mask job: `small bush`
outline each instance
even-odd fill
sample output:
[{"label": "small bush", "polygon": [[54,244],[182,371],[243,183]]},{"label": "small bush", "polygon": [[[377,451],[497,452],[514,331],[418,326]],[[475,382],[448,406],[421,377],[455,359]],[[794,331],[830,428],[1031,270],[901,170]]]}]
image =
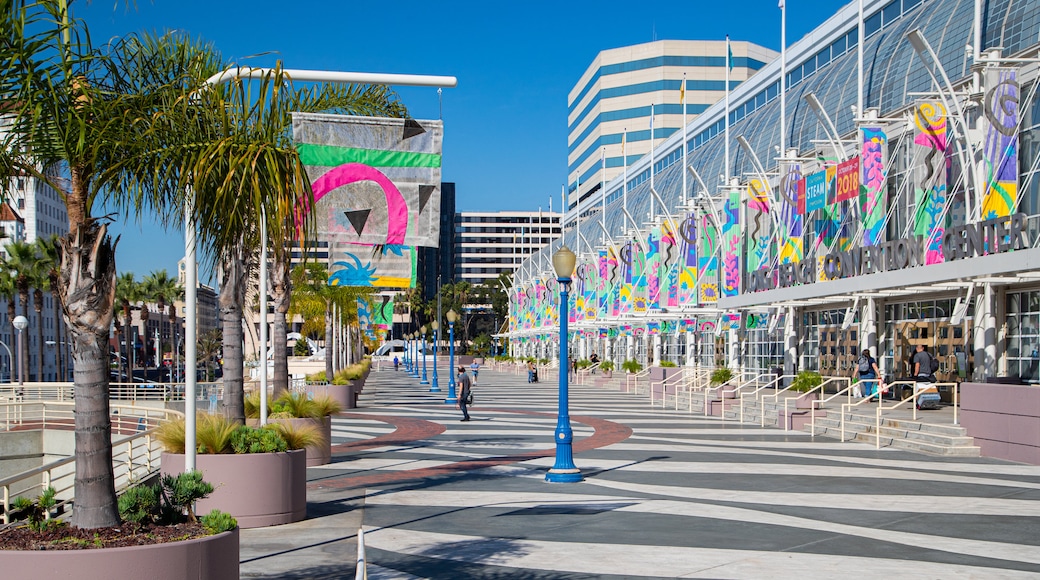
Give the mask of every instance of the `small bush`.
[{"label": "small bush", "polygon": [[169,474],[162,476],[161,484],[164,496],[172,509],[179,513],[186,513],[189,521],[197,522],[193,509],[195,502],[209,496],[213,491],[213,485],[202,480],[202,473],[198,471],[191,471],[174,476]]},{"label": "small bush", "polygon": [[16,497],[11,504],[11,517],[16,520],[25,520],[29,528],[36,532],[43,532],[62,525],[60,521],[47,519],[49,512],[56,503],[56,490],[52,487],[47,487],[35,500],[24,497]]},{"label": "small bush", "polygon": [[807,392],[817,387],[824,382],[821,373],[810,371],[800,371],[797,375],[792,383],[791,388],[792,391],[801,392]]},{"label": "small bush", "polygon": [[300,357],[306,357],[312,355],[311,350],[309,346],[305,340],[301,339],[297,341],[293,349],[293,355]]},{"label": "small bush", "polygon": [[665,360],[661,361],[659,366],[662,368],[677,368],[678,365],[674,362],[672,361]]},{"label": "small bush", "polygon": [[733,371],[727,367],[723,367],[719,366],[710,374],[710,382],[714,385],[721,385],[730,381],[734,375]]},{"label": "small bush", "polygon": [[147,485],[139,485],[128,488],[118,499],[118,507],[120,519],[137,525],[142,525],[156,521],[160,515],[161,501],[161,496],[156,487]]},{"label": "small bush", "polygon": [[313,374],[306,375],[306,381],[310,383],[322,383],[327,382],[325,376],[326,376],[324,370]]},{"label": "small bush", "polygon": [[249,453],[260,453],[283,452],[288,449],[287,443],[276,430],[268,429],[260,429],[244,426],[238,426],[230,436],[230,445],[233,452],[238,454]]},{"label": "small bush", "polygon": [[338,401],[327,395],[320,395],[313,398],[312,401],[316,408],[318,417],[323,417],[337,414],[342,411],[342,406]]},{"label": "small bush", "polygon": [[274,430],[285,442],[289,449],[295,450],[325,444],[325,439],[323,434],[314,424],[295,424],[288,422],[276,422],[268,425],[267,427]]},{"label": "small bush", "polygon": [[276,415],[280,418],[319,418],[318,411],[316,406],[306,393],[293,393],[285,390],[270,406],[272,416]]},{"label": "small bush", "polygon": [[587,359],[582,359],[584,360],[579,360],[574,363],[576,369],[586,369],[593,364]]},{"label": "small bush", "polygon": [[615,366],[612,361],[605,361],[601,362],[599,368],[603,371],[610,371],[614,370]]},{"label": "small bush", "polygon": [[155,435],[157,439],[163,447],[166,452],[170,453],[181,454],[185,454],[185,420],[182,418],[163,422],[157,429]]},{"label": "small bush", "polygon": [[203,515],[200,519],[201,522],[213,535],[232,530],[238,526],[237,521],[234,517],[227,513],[214,509],[209,514]]},{"label": "small bush", "polygon": [[643,367],[637,360],[631,359],[623,362],[621,366],[622,369],[630,373],[637,373],[641,371]]},{"label": "small bush", "polygon": [[232,436],[238,425],[223,415],[217,414],[202,413],[197,415],[196,426],[196,436],[197,452],[204,454],[222,454],[232,452],[231,445]]}]

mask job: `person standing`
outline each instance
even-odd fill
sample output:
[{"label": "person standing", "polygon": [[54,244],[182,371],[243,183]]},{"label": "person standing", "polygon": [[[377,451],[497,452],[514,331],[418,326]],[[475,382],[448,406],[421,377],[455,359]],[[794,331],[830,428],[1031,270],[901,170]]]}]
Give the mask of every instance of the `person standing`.
[{"label": "person standing", "polygon": [[397,371],[399,367],[399,363],[400,363],[398,356],[394,356],[393,361],[394,370]]},{"label": "person standing", "polygon": [[869,349],[864,349],[858,361],[857,370],[859,381],[862,386],[862,396],[871,397],[877,394],[878,390],[880,371],[877,365],[877,361],[872,357]]},{"label": "person standing", "polygon": [[470,369],[473,375],[472,380],[473,384],[478,384],[478,380],[480,364],[475,361],[473,361],[470,366]]},{"label": "person standing", "polygon": [[468,407],[472,402],[472,383],[470,378],[467,374],[465,368],[460,366],[458,370],[456,381],[459,386],[459,390],[457,406],[463,412],[463,418],[459,421],[466,422],[471,420],[468,412]]},{"label": "person standing", "polygon": [[916,351],[912,359],[913,374],[916,382],[933,382],[933,368],[932,357],[927,351],[925,345],[921,344],[916,346]]}]

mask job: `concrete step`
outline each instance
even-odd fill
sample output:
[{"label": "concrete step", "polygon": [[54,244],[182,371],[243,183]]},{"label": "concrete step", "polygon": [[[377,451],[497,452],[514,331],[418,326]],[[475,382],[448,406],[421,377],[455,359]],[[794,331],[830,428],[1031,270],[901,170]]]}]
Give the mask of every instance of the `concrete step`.
[{"label": "concrete step", "polygon": [[[975,457],[980,456],[980,447],[974,446],[972,437],[949,437],[883,427],[880,431],[876,431],[874,426],[861,423],[848,422],[845,426],[845,441],[854,441],[872,445],[876,445],[880,434],[880,446],[942,456]],[[839,420],[829,418],[818,418],[815,424],[815,435],[841,439],[841,430]],[[808,425],[805,430],[810,433],[814,430]]]}]

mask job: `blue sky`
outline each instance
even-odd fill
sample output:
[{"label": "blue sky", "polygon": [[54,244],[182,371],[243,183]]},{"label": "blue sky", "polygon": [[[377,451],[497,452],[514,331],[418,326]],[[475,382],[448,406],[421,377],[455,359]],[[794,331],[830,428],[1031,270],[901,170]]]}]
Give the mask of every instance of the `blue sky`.
[{"label": "blue sky", "polygon": [[[550,196],[558,210],[560,187],[566,179],[567,93],[599,50],[664,39],[720,39],[748,40],[778,51],[780,47],[780,14],[776,0],[704,1],[649,3],[606,1],[504,3],[400,0],[393,2],[292,2],[208,0],[142,0],[129,10],[123,1],[74,2],[72,14],[87,21],[94,44],[131,32],[181,29],[212,42],[228,59],[256,66],[272,66],[280,58],[287,68],[453,75],[459,78],[458,88],[443,90],[443,116],[445,123],[443,179],[457,183],[457,211],[547,209]],[[173,274],[183,251],[183,233],[165,231],[148,221],[113,228],[123,235],[117,254],[118,271],[134,271],[139,277],[163,267]],[[843,2],[788,0],[788,44],[804,36],[842,6]],[[439,106],[436,89],[402,88],[398,91],[414,118],[437,118]]]}]

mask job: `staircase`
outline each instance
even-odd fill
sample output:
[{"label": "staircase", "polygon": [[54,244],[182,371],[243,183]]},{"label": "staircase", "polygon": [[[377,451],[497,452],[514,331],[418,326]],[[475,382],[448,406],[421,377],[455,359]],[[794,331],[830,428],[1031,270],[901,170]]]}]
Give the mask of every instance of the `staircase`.
[{"label": "staircase", "polygon": [[[940,456],[963,457],[980,457],[980,449],[962,426],[950,425],[939,425],[904,419],[895,419],[882,417],[880,429],[877,428],[875,414],[870,414],[850,412],[845,414],[845,439],[870,444],[877,444],[879,435],[881,446]],[[815,428],[815,434],[833,438],[841,438],[841,425],[838,415],[816,419],[815,426],[808,426],[805,431],[812,432]]]}]

